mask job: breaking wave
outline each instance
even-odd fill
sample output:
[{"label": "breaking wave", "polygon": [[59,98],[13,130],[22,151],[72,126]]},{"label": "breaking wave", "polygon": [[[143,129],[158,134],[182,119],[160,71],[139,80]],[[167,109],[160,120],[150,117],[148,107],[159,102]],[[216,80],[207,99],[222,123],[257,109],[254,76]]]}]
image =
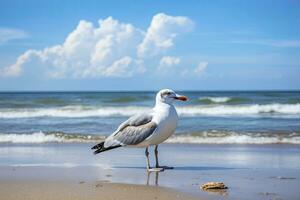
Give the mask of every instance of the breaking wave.
[{"label": "breaking wave", "polygon": [[214,103],[222,103],[227,102],[233,98],[227,97],[202,97],[198,99],[203,102]]},{"label": "breaking wave", "polygon": [[[138,106],[107,107],[85,106],[64,106],[66,107],[44,108],[31,108],[23,109],[25,108],[5,109],[0,109],[0,118],[22,118],[45,117],[58,117],[73,118],[96,117],[131,116],[140,113],[145,112],[150,110],[150,107]],[[267,114],[272,115],[289,116],[293,115],[298,117],[300,114],[300,104],[299,103],[295,104],[269,104],[261,105],[257,104],[247,105],[216,105],[178,106],[177,108],[179,116],[202,116],[209,115],[216,116],[233,115],[237,115],[241,116]]]},{"label": "breaking wave", "polygon": [[210,115],[216,116],[231,115],[251,115],[266,114],[289,115],[299,115],[300,113],[300,104],[268,104],[264,105],[255,104],[251,105],[228,105],[206,106],[187,106],[183,108],[179,108],[179,113],[183,115],[189,116]]},{"label": "breaking wave", "polygon": [[100,141],[105,139],[105,137],[103,136],[92,135],[78,134],[55,133],[50,133],[36,132],[38,133],[26,134],[0,134],[0,143],[80,143],[87,142]]},{"label": "breaking wave", "polygon": [[224,103],[229,104],[233,104],[244,103],[250,101],[250,99],[238,97],[201,97],[198,99],[198,103],[199,102],[203,104],[220,104]]},{"label": "breaking wave", "polygon": [[125,107],[105,107],[71,106],[64,106],[66,107],[47,108],[43,108],[21,109],[0,109],[0,118],[21,118],[44,117],[64,117],[69,118],[90,117],[99,117],[122,116],[130,116],[150,109],[146,107],[133,107],[129,106]]},{"label": "breaking wave", "polygon": [[300,134],[298,133],[281,134],[269,133],[268,134],[264,133],[247,133],[225,132],[216,132],[218,131],[206,132],[207,131],[195,134],[185,134],[175,135],[167,140],[166,142],[171,143],[184,143],[207,144],[300,144]]},{"label": "breaking wave", "polygon": [[[284,134],[268,133],[241,133],[233,132],[211,131],[206,131],[197,133],[189,134],[176,134],[169,138],[165,143],[170,143],[211,144],[300,144],[300,133],[288,133]],[[74,134],[60,133],[50,133],[36,132],[38,133],[24,134],[0,134],[0,143],[29,143],[33,144],[42,143],[83,143],[96,142],[103,141],[106,137],[102,135]]]}]

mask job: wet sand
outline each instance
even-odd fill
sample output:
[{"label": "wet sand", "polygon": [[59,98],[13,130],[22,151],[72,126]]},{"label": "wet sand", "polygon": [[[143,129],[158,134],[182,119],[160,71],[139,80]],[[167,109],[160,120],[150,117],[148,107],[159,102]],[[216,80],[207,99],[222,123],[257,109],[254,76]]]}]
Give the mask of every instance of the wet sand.
[{"label": "wet sand", "polygon": [[[97,156],[92,155],[88,148],[93,144],[46,144],[42,145],[0,145],[0,196],[8,199],[32,199],[58,199],[64,197],[64,199],[87,199],[142,199],[168,199],[194,199],[240,199],[244,200],[261,199],[280,199],[297,200],[300,195],[299,187],[300,183],[300,147],[296,145],[201,145],[165,144],[160,147],[160,156],[161,164],[173,165],[175,169],[157,173],[147,173],[145,169],[145,161],[143,149],[127,148],[119,149]],[[212,181],[224,182],[229,188],[225,190],[207,192],[200,189],[200,185]],[[115,196],[109,196],[111,190]]]},{"label": "wet sand", "polygon": [[168,200],[172,200],[199,199],[186,194],[162,187],[147,186],[128,184],[121,184],[101,182],[102,181],[94,182],[87,182],[81,181],[77,183],[73,182],[29,181],[5,181],[7,182],[0,181],[0,196],[7,200],[43,200],[87,200],[85,199],[94,200],[104,199],[108,200],[113,199],[136,200],[144,199],[147,200],[157,200],[161,199]]}]

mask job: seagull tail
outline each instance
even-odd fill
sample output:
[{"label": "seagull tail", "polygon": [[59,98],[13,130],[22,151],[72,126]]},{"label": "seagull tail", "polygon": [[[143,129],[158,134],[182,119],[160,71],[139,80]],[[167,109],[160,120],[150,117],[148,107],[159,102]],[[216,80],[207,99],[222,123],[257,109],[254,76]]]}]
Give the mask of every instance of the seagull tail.
[{"label": "seagull tail", "polygon": [[94,154],[96,154],[109,150],[116,148],[121,147],[121,145],[112,146],[108,147],[104,147],[104,142],[102,142],[92,147],[91,149],[95,149]]}]

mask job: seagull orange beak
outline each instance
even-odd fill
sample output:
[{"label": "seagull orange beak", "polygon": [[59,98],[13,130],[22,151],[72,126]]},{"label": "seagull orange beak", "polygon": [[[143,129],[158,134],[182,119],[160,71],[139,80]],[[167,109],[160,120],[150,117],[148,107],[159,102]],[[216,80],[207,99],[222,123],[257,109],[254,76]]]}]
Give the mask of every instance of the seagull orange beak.
[{"label": "seagull orange beak", "polygon": [[183,101],[187,101],[189,99],[187,97],[182,95],[177,95],[179,96],[174,97],[174,99]]}]

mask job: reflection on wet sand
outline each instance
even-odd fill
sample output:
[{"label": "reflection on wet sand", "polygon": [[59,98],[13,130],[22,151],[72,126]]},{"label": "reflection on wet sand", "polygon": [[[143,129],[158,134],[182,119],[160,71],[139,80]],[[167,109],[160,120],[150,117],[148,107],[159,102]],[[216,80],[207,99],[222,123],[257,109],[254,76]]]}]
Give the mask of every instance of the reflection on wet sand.
[{"label": "reflection on wet sand", "polygon": [[[158,186],[159,174],[161,172],[147,172],[147,180],[146,185],[153,185]],[[153,183],[151,184],[150,180],[151,178],[151,174],[155,174],[155,179]]]}]

